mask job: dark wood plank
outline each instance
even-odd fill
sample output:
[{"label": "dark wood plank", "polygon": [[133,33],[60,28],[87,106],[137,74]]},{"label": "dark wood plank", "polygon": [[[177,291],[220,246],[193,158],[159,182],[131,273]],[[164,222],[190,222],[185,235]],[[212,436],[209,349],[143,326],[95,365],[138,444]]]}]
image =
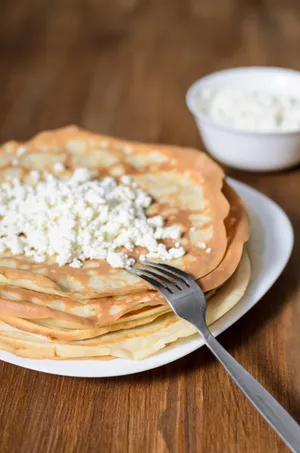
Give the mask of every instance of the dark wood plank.
[{"label": "dark wood plank", "polygon": [[[190,83],[206,73],[226,67],[245,65],[278,65],[300,69],[299,51],[300,39],[300,3],[296,0],[210,0],[127,0],[95,1],[65,0],[50,2],[43,0],[1,0],[0,6],[0,140],[24,139],[41,130],[73,123],[98,131],[132,139],[162,142],[201,147],[201,142],[191,116],[185,106],[184,95]],[[41,374],[0,362],[0,451],[24,453],[85,452],[202,453],[222,453],[285,452],[286,448],[236,388],[205,348],[167,366],[135,376],[111,379],[74,379]],[[299,241],[300,221],[299,195],[300,179],[299,168],[276,174],[253,174],[229,170],[229,174],[257,188],[279,203],[291,218],[296,234],[295,250],[286,270],[262,301],[236,324],[221,336],[222,343],[289,411],[300,423],[300,336],[299,332],[300,306],[299,287],[300,247]]]}]

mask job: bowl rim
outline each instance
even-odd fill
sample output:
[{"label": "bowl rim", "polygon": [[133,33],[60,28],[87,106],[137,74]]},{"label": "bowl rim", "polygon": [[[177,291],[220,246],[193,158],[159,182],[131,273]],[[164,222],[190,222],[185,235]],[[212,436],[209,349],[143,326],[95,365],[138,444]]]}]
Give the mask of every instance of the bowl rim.
[{"label": "bowl rim", "polygon": [[277,137],[281,136],[283,137],[292,136],[300,134],[300,130],[290,131],[253,131],[245,129],[234,128],[234,127],[221,124],[196,109],[194,103],[196,94],[199,90],[200,85],[216,77],[232,73],[257,72],[261,71],[271,73],[269,74],[281,73],[285,75],[293,75],[299,77],[299,88],[300,86],[300,71],[292,69],[272,66],[243,66],[239,67],[229,68],[210,73],[198,79],[191,84],[186,93],[185,100],[188,108],[195,118],[206,124],[222,130],[226,132],[235,134],[236,135],[243,135],[263,137]]}]

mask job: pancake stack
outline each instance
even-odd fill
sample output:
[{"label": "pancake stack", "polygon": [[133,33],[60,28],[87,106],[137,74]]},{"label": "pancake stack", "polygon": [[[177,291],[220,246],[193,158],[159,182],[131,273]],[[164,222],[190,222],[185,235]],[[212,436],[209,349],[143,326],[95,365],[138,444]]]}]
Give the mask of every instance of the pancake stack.
[{"label": "pancake stack", "polygon": [[[130,175],[139,186],[153,198],[146,216],[162,216],[166,226],[179,225],[182,232],[181,244],[186,252],[183,257],[169,260],[168,263],[189,272],[207,295],[208,303],[207,320],[210,325],[233,307],[245,293],[250,277],[250,265],[245,245],[249,237],[249,223],[245,206],[233,189],[227,184],[222,169],[205,154],[198,151],[179,147],[133,143],[90,133],[73,126],[54,131],[41,133],[26,143],[7,142],[0,149],[0,185],[17,177],[26,184],[34,185],[37,172],[54,174],[57,178],[69,179],[77,168],[86,168],[93,172],[95,179],[110,175],[119,181],[123,175]],[[32,256],[19,255],[5,249],[0,255],[0,348],[22,357],[55,359],[96,358],[100,359],[123,357],[138,360],[155,353],[179,339],[195,335],[195,328],[174,314],[163,297],[144,281],[120,268],[113,268],[104,260],[89,259],[79,268],[73,268],[66,264],[60,267],[53,257],[48,256],[44,262],[35,262]],[[127,254],[137,261],[148,251],[138,247]],[[172,244],[172,239],[163,240],[169,248]]]}]

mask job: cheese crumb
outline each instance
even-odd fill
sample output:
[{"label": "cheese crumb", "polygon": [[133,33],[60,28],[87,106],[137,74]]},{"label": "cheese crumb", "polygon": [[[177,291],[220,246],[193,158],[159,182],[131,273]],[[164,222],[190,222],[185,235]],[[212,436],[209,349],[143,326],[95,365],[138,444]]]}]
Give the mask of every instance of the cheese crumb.
[{"label": "cheese crumb", "polygon": [[157,228],[159,228],[163,227],[163,218],[161,216],[157,215],[157,216],[152,217],[148,219],[149,224]]},{"label": "cheese crumb", "polygon": [[211,248],[207,248],[206,251],[206,253],[209,253],[213,250]]},{"label": "cheese crumb", "polygon": [[121,183],[125,185],[129,185],[132,184],[133,180],[133,178],[129,175],[123,175],[121,178]]},{"label": "cheese crumb", "polygon": [[151,196],[139,188],[136,188],[132,177],[122,178],[127,185],[120,184],[113,178],[94,179],[94,175],[85,168],[77,168],[68,180],[60,180],[55,176],[46,172],[42,173],[34,170],[29,173],[34,185],[24,184],[19,178],[0,184],[0,251],[10,250],[14,254],[23,254],[38,262],[45,262],[47,257],[53,257],[59,266],[67,264],[74,268],[80,268],[86,259],[104,259],[113,267],[122,268],[133,265],[135,261],[124,250],[132,251],[137,247],[147,248],[146,256],[166,260],[179,258],[185,254],[185,250],[179,244],[169,249],[159,240],[168,239],[178,240],[181,236],[181,227],[176,225],[165,227],[162,216],[147,217],[146,210],[152,202]]},{"label": "cheese crumb", "polygon": [[40,176],[41,176],[39,171],[37,170],[31,170],[31,172],[29,174],[30,177],[35,184],[40,178]]},{"label": "cheese crumb", "polygon": [[12,163],[13,166],[17,166],[19,164],[19,160],[17,159],[13,159],[11,163]]},{"label": "cheese crumb", "polygon": [[81,268],[82,266],[82,262],[76,258],[69,264],[71,266],[69,267],[76,268]]},{"label": "cheese crumb", "polygon": [[16,153],[18,157],[22,156],[26,151],[27,153],[27,148],[23,146],[21,146],[17,148]]},{"label": "cheese crumb", "polygon": [[126,262],[126,266],[124,267],[132,267],[135,263],[136,262],[135,259],[131,258],[128,258]]},{"label": "cheese crumb", "polygon": [[66,167],[65,166],[62,162],[59,162],[55,163],[55,164],[53,168],[55,172],[61,172],[65,171]]}]

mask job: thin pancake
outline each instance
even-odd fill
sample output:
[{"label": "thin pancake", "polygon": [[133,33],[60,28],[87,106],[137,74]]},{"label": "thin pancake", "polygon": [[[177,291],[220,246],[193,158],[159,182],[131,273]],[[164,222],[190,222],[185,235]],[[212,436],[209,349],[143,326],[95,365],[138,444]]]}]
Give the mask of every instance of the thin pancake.
[{"label": "thin pancake", "polygon": [[[35,358],[81,358],[109,356],[122,357],[134,359],[142,359],[162,349],[167,345],[174,342],[178,339],[187,337],[195,334],[195,327],[171,313],[159,317],[149,324],[122,331],[106,334],[96,338],[73,342],[63,342],[51,341],[42,336],[22,332],[2,321],[0,331],[0,348],[24,357]],[[237,270],[221,289],[213,296],[208,305],[207,320],[210,324],[222,316],[236,304],[244,294],[250,278],[250,262],[248,256],[244,253]]]},{"label": "thin pancake", "polygon": [[147,306],[166,305],[164,298],[157,299],[158,294],[154,291],[150,291],[139,294],[134,294],[102,298],[86,301],[83,303],[74,299],[40,293],[22,288],[14,287],[7,285],[0,285],[0,314],[13,317],[42,319],[43,318],[52,318],[68,320],[76,322],[80,320],[81,324],[91,326],[97,326],[111,324],[132,310],[136,310],[141,305]]},{"label": "thin pancake", "polygon": [[151,307],[141,316],[137,313],[134,315],[125,319],[121,318],[115,323],[110,325],[99,327],[84,327],[69,323],[67,323],[63,328],[58,320],[52,318],[41,321],[35,320],[26,320],[24,319],[1,315],[0,320],[20,331],[43,336],[51,340],[74,341],[83,340],[101,336],[109,332],[113,332],[117,331],[130,329],[134,327],[151,323],[154,319],[171,310],[168,306],[162,306],[160,307]]},{"label": "thin pancake", "polygon": [[[206,154],[193,150],[161,145],[146,145],[118,140],[86,132],[73,127],[40,134],[28,142],[22,144],[25,151],[19,158],[18,169],[12,163],[16,157],[19,144],[11,141],[0,148],[0,182],[7,176],[17,176],[30,184],[30,169],[45,170],[55,174],[54,165],[59,162],[63,162],[67,169],[61,177],[68,177],[76,167],[86,167],[94,171],[99,177],[105,175],[120,176],[126,173],[131,174],[141,187],[152,195],[154,202],[149,209],[148,215],[161,214],[168,226],[181,224],[183,232],[183,244],[187,252],[185,256],[170,263],[190,273],[197,279],[209,273],[218,266],[224,255],[227,244],[224,220],[229,210],[229,205],[221,190],[224,176],[223,171]],[[35,263],[31,257],[16,256],[4,251],[0,256],[0,281],[17,286],[51,294],[88,299],[103,296],[136,292],[149,287],[146,283],[121,269],[113,269],[103,260],[87,260],[81,269],[74,269],[67,265],[61,267],[56,264],[54,258],[48,258],[45,263]],[[136,250],[131,254],[136,257],[145,250]],[[211,252],[207,253],[202,247],[204,241]]]},{"label": "thin pancake", "polygon": [[[153,291],[127,295],[110,297],[80,301],[70,298],[55,296],[1,284],[0,289],[0,313],[7,316],[38,319],[51,318],[76,322],[84,326],[97,326],[110,324],[140,306],[166,305],[165,300],[161,295]],[[225,184],[223,189],[224,193],[230,204],[230,212],[225,222],[227,237],[227,249],[223,259],[217,268],[211,273],[200,279],[200,285],[205,292],[222,285],[234,272],[240,260],[244,243],[249,237],[249,223],[246,209],[242,201],[231,187]]]},{"label": "thin pancake", "polygon": [[230,211],[224,222],[225,224],[227,235],[227,246],[225,254],[219,265],[210,273],[200,279],[199,283],[203,291],[206,292],[223,284],[235,271],[240,261],[242,255],[245,242],[249,239],[250,229],[249,219],[245,205],[232,187],[225,183],[223,187],[223,192],[230,205]]}]

